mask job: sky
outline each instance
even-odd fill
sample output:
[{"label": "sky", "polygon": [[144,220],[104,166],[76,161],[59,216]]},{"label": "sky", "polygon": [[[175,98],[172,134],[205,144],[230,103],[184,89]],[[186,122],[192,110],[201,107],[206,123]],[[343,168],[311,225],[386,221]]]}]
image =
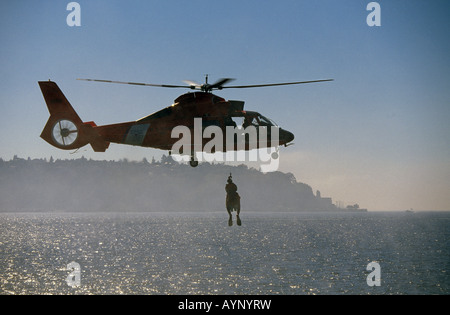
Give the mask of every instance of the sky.
[{"label": "sky", "polygon": [[181,1],[170,0],[158,1],[79,0],[81,26],[67,26],[67,1],[44,1],[19,0],[0,2],[0,159],[9,160],[15,155],[20,157],[72,159],[82,157],[103,160],[141,160],[166,153],[158,150],[112,144],[106,153],[94,153],[89,145],[74,153],[53,148],[39,137],[49,115],[37,82],[50,79],[57,83],[83,120],[94,121],[99,125],[136,120],[169,105],[185,91],[76,81],[77,77],[179,85],[184,80],[203,81],[206,73],[212,81],[225,77],[235,78],[234,84],[243,85],[333,78],[333,82],[271,88],[224,90],[215,93],[226,99],[244,100],[246,109],[260,112],[295,134],[295,145],[280,149],[280,171],[293,173],[297,179],[344,205],[356,203],[370,210],[450,210],[450,60],[450,1],[398,0],[378,1],[381,9],[381,26],[367,26],[367,0],[338,1],[334,0],[226,1],[203,0]]}]

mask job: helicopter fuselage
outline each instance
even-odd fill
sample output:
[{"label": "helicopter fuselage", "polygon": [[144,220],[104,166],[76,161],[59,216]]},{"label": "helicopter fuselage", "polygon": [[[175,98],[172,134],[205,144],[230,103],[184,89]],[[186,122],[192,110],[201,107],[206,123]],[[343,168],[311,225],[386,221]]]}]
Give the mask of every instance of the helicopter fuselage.
[{"label": "helicopter fuselage", "polygon": [[[174,145],[181,138],[173,133],[174,129],[181,126],[186,127],[191,133],[191,149],[183,154],[190,154],[195,151],[203,151],[205,146],[213,138],[204,134],[205,129],[212,126],[222,130],[222,134],[214,134],[214,137],[223,137],[222,147],[213,146],[213,152],[209,153],[239,150],[239,140],[235,136],[234,143],[231,147],[226,132],[231,127],[235,128],[235,132],[243,131],[250,126],[254,126],[257,134],[257,143],[248,137],[245,141],[244,150],[263,148],[272,146],[272,142],[270,137],[272,128],[277,128],[279,136],[278,145],[286,145],[294,139],[293,134],[279,127],[259,113],[252,111],[244,111],[244,101],[228,101],[211,93],[199,92],[183,94],[175,100],[174,104],[159,111],[136,121],[95,127],[104,140],[109,142],[123,144],[154,148],[171,151]],[[267,129],[267,139],[261,139],[261,128]],[[196,150],[194,146],[194,140],[198,141],[201,137],[201,147]],[[237,123],[240,119],[241,124]]]}]

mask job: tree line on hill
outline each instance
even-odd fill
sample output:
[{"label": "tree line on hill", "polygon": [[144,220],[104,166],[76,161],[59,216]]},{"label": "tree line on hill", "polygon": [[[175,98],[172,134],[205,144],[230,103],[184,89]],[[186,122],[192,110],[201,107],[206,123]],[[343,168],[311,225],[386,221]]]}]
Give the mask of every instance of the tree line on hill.
[{"label": "tree line on hill", "polygon": [[331,203],[331,198],[321,198],[315,195],[309,185],[297,181],[292,173],[273,172],[265,174],[257,170],[243,165],[237,166],[203,163],[196,168],[174,162],[171,157],[163,156],[160,161],[148,161],[144,158],[141,162],[119,161],[96,161],[83,158],[72,160],[21,159],[16,156],[10,161],[0,160],[0,212],[31,211],[60,212],[103,212],[118,211],[123,212],[210,211],[225,211],[225,183],[231,172],[239,191],[242,211],[283,212],[310,211],[333,211],[338,209]]}]

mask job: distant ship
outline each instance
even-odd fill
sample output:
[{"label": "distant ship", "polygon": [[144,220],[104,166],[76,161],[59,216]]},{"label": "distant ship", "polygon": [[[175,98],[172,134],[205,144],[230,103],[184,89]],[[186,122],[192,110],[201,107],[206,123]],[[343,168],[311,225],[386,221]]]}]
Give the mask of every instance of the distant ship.
[{"label": "distant ship", "polygon": [[359,208],[359,205],[357,204],[353,205],[350,205],[346,207],[346,211],[355,212],[365,212],[369,211],[367,209]]}]

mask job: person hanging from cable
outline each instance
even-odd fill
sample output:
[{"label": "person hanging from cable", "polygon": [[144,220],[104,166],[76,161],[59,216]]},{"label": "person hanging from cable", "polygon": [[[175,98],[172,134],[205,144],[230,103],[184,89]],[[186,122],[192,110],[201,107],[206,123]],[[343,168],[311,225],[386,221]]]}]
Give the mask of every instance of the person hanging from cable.
[{"label": "person hanging from cable", "polygon": [[229,219],[228,223],[230,227],[233,224],[232,219],[232,211],[236,211],[236,217],[237,225],[241,226],[241,221],[239,216],[240,214],[240,197],[237,191],[237,186],[232,180],[232,175],[230,172],[225,189],[227,194],[226,199],[226,205],[227,211],[229,215]]}]

